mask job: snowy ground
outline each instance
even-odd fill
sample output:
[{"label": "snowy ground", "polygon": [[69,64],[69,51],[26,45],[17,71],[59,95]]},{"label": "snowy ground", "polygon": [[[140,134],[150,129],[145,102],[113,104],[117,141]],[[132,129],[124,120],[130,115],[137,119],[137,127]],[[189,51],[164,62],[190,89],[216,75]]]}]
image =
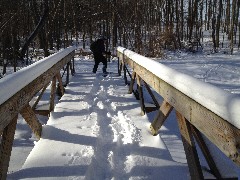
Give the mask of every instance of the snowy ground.
[{"label": "snowy ground", "polygon": [[[150,122],[153,118],[154,112],[142,117],[138,113],[140,113],[139,105],[132,95],[127,95],[127,89],[122,78],[116,75],[116,62],[109,63],[109,71],[115,72],[108,77],[104,78],[99,74],[93,75],[91,72],[93,61],[83,58],[79,58],[76,64],[76,76],[72,78],[71,82],[59,104],[56,105],[56,109],[43,129],[43,137],[36,145],[23,167],[22,171],[16,172],[23,165],[26,156],[34,145],[35,138],[31,134],[29,129],[25,124],[23,120],[19,121],[15,137],[14,148],[9,170],[9,174],[8,179],[22,179],[27,178],[32,179],[36,176],[43,179],[53,179],[56,175],[58,179],[80,179],[84,176],[88,179],[154,179],[165,173],[164,177],[159,179],[175,179],[176,177],[189,180],[186,161],[175,120],[175,115],[173,112],[162,128],[160,135],[154,137],[150,135],[149,128]],[[189,54],[182,52],[167,54],[167,58],[158,61],[180,71],[217,86],[233,93],[240,94],[240,78],[239,55],[229,55],[217,54],[213,55],[195,54]],[[49,141],[53,142],[53,146],[46,149],[46,145]],[[70,102],[74,102],[79,105],[72,107]],[[54,161],[47,161],[50,157],[54,157]],[[239,168],[234,167],[239,174]],[[98,73],[102,69],[100,65]],[[63,136],[64,141],[59,139]],[[23,157],[18,155],[23,153]],[[204,167],[206,162],[202,162]],[[46,122],[45,118],[42,122]],[[67,122],[64,126],[61,125]],[[59,148],[56,148],[58,143]]]},{"label": "snowy ground", "polygon": [[210,83],[217,86],[222,89],[223,89],[232,93],[240,94],[240,56],[239,52],[235,51],[234,55],[225,54],[221,53],[211,54],[199,53],[193,53],[193,54],[180,51],[175,52],[169,52],[166,59],[159,60],[160,62],[172,68],[201,80],[205,82]]}]

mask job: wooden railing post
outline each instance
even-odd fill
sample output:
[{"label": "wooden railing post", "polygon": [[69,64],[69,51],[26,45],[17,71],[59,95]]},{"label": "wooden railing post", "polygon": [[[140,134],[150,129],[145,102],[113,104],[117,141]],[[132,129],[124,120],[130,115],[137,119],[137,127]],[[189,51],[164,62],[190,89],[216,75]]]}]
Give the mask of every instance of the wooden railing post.
[{"label": "wooden railing post", "polygon": [[62,78],[60,73],[61,72],[57,73],[56,77],[58,81],[58,94],[61,96],[65,95],[64,94],[64,87],[62,82]]},{"label": "wooden railing post", "polygon": [[72,75],[76,74],[75,73],[75,65],[74,56],[72,59]]},{"label": "wooden railing post", "polygon": [[54,109],[54,102],[55,98],[56,86],[56,76],[54,76],[52,80],[51,90],[50,99],[49,112],[53,111]]},{"label": "wooden railing post", "polygon": [[182,140],[184,147],[188,164],[189,171],[192,179],[196,180],[200,180],[204,179],[202,172],[201,167],[198,156],[194,141],[193,136],[191,129],[190,124],[185,118],[185,117],[180,114],[180,113],[176,111],[176,114],[180,132],[181,134]]},{"label": "wooden railing post", "polygon": [[18,116],[17,116],[13,118],[13,119],[5,128],[2,135],[0,150],[0,178],[1,180],[5,180],[7,176],[7,172],[8,170],[9,164],[12,148],[14,137],[15,132],[16,128],[17,120]]},{"label": "wooden railing post", "polygon": [[123,66],[124,72],[124,76],[125,84],[127,85],[128,84],[127,79],[127,71],[125,63]]},{"label": "wooden railing post", "polygon": [[69,78],[70,70],[70,62],[67,63],[67,68],[66,66],[67,70],[66,81],[66,86],[69,82]]},{"label": "wooden railing post", "polygon": [[136,72],[134,71],[132,74],[131,80],[129,88],[129,92],[127,93],[132,94],[133,90],[133,88],[136,76]]},{"label": "wooden railing post", "polygon": [[118,75],[121,76],[121,70],[120,67],[121,69],[120,65],[121,66],[119,57],[117,57],[118,61]]},{"label": "wooden railing post", "polygon": [[146,111],[145,112],[145,107],[143,93],[141,83],[141,79],[139,75],[136,75],[138,87],[140,101],[141,109],[141,115],[145,115]]}]

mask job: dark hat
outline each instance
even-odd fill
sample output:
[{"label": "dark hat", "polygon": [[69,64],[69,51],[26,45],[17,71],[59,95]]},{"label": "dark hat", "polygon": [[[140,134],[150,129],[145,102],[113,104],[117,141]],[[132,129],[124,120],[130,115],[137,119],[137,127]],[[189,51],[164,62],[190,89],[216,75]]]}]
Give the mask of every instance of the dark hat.
[{"label": "dark hat", "polygon": [[103,36],[99,36],[101,37],[99,39],[103,40],[107,40],[107,37]]}]

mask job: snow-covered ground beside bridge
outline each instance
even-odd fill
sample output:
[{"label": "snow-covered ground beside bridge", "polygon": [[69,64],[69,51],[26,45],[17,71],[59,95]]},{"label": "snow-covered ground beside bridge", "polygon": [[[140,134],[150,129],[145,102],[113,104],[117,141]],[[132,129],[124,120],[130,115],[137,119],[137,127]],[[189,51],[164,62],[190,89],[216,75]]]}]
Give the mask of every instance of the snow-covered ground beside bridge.
[{"label": "snow-covered ground beside bridge", "polygon": [[[56,109],[43,129],[43,138],[38,142],[27,160],[23,170],[18,172],[18,169],[23,165],[26,156],[32,148],[35,140],[32,136],[31,131],[21,119],[18,123],[9,171],[8,179],[32,179],[37,176],[38,178],[47,179],[79,179],[83,178],[90,179],[156,179],[156,177],[160,179],[189,179],[188,171],[185,156],[178,131],[174,113],[172,113],[162,128],[158,136],[152,136],[149,131],[150,124],[155,114],[151,113],[145,116],[140,116],[140,111],[139,104],[132,95],[127,94],[128,87],[123,84],[125,80],[117,76],[117,61],[112,61],[109,65],[108,71],[114,72],[107,77],[101,77],[101,64],[98,70],[98,74],[92,74],[93,61],[85,57],[76,58],[76,76],[73,77],[64,97],[61,99],[62,103],[56,105]],[[213,55],[191,54],[180,52],[168,53],[167,58],[158,61],[177,70],[217,86],[232,93],[240,94],[240,59],[238,54],[234,55],[217,54]],[[55,149],[55,146],[44,149],[41,149],[47,140],[59,143],[61,148]],[[72,107],[67,103],[71,101],[78,102],[78,106]],[[31,163],[37,160],[42,167],[38,169],[39,168]],[[49,167],[45,174],[38,174],[45,167]],[[76,111],[74,117],[68,113],[69,109]],[[44,158],[37,159],[36,154],[45,154]],[[231,167],[236,170],[240,177],[240,169],[235,166]],[[54,157],[55,161],[46,161],[47,158]],[[60,126],[67,120],[68,122],[67,126]],[[59,141],[63,135],[65,142]],[[203,166],[207,166],[205,162],[201,162]],[[47,139],[54,136],[54,139]],[[165,173],[164,177],[160,176]],[[54,120],[58,117],[58,121]],[[46,122],[45,118],[42,122]],[[28,167],[36,167],[31,169]]]}]

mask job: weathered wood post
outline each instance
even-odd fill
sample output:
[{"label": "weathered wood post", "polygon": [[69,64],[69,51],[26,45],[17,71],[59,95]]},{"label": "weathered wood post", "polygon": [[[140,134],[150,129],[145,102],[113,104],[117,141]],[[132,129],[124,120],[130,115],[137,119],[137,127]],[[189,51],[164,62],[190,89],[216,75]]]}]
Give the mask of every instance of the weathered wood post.
[{"label": "weathered wood post", "polygon": [[66,81],[66,86],[69,82],[69,78],[70,70],[70,62],[67,63],[67,68],[66,66],[67,70]]},{"label": "weathered wood post", "polygon": [[119,57],[117,57],[118,61],[118,75],[121,76],[120,61]]},{"label": "weathered wood post", "polygon": [[49,112],[53,111],[54,109],[55,94],[56,92],[56,76],[54,76],[52,80],[51,90],[50,99]]},{"label": "weathered wood post", "polygon": [[18,116],[15,116],[11,122],[6,126],[3,132],[1,141],[0,152],[0,179],[2,180],[6,180],[7,176],[7,172],[8,170],[9,164],[12,148],[15,133],[17,121]]},{"label": "weathered wood post", "polygon": [[185,118],[186,117],[182,116],[179,112],[176,112],[179,128],[181,134],[182,140],[186,154],[187,161],[189,166],[188,166],[190,174],[193,179],[193,176],[196,180],[200,180],[204,179],[199,160],[196,148],[193,137],[191,129],[190,124]]},{"label": "weathered wood post", "polygon": [[138,86],[139,95],[141,108],[141,115],[145,115],[146,112],[145,107],[143,94],[141,82],[141,79],[139,75],[136,75],[137,82]]}]

